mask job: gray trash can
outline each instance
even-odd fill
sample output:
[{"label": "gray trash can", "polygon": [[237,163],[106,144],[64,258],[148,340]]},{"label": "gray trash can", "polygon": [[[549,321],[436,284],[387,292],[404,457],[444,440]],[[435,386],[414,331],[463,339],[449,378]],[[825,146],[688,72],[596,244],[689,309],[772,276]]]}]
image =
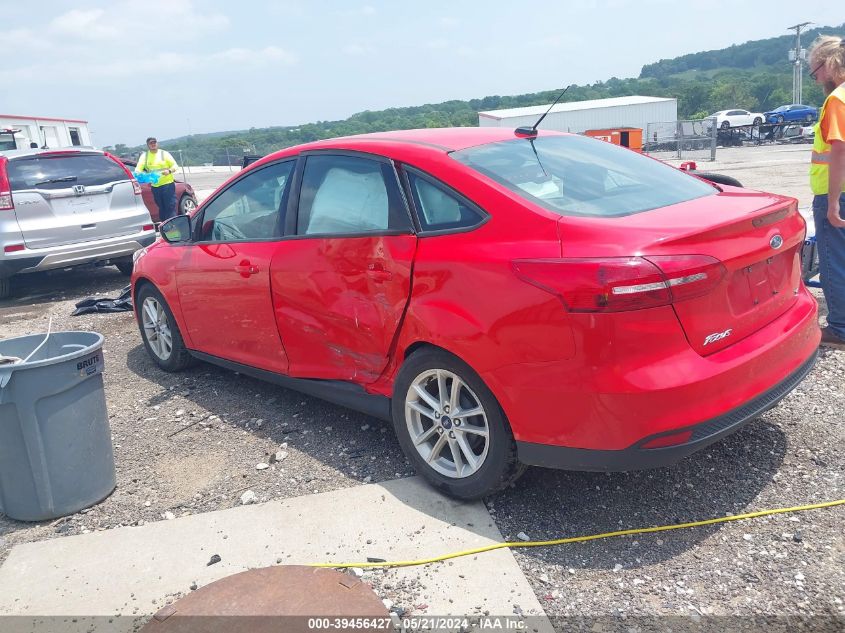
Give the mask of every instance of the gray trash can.
[{"label": "gray trash can", "polygon": [[103,384],[103,335],[93,332],[52,332],[45,342],[44,334],[0,340],[0,355],[25,359],[44,342],[35,354],[25,362],[0,365],[0,511],[16,520],[39,521],[71,514],[104,499],[116,486],[114,459]]}]

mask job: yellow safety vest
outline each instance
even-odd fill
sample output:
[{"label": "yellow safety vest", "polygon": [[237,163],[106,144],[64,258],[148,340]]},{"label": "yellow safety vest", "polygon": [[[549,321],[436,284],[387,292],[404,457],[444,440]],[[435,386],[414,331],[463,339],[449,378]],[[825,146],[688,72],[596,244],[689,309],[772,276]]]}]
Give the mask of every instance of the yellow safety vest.
[{"label": "yellow safety vest", "polygon": [[[845,84],[839,86],[827,97],[819,113],[819,118],[814,128],[814,140],[810,171],[810,184],[813,195],[819,195],[828,194],[829,178],[829,167],[831,156],[831,145],[823,139],[821,131],[821,124],[825,114],[825,107],[831,99],[837,99],[845,104]],[[843,184],[843,192],[845,192],[845,184]]]},{"label": "yellow safety vest", "polygon": [[[177,166],[176,162],[170,154],[164,150],[158,149],[155,153],[147,151],[139,158],[137,169],[148,172],[161,171],[167,169],[175,170]],[[161,174],[157,183],[151,186],[157,187],[173,183],[175,179],[172,173],[167,175]]]}]

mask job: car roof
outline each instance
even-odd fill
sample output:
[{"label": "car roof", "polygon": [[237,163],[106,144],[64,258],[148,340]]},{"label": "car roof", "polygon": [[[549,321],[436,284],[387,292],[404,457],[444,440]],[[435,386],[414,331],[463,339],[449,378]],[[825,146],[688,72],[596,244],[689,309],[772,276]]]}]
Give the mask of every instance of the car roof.
[{"label": "car roof", "polygon": [[[451,128],[437,128],[415,129],[379,132],[328,139],[297,146],[299,150],[336,147],[340,148],[355,145],[383,144],[387,145],[408,144],[431,148],[440,152],[450,152],[484,144],[517,139],[514,128],[484,127],[455,127]],[[557,132],[538,130],[539,136],[564,134]]]}]

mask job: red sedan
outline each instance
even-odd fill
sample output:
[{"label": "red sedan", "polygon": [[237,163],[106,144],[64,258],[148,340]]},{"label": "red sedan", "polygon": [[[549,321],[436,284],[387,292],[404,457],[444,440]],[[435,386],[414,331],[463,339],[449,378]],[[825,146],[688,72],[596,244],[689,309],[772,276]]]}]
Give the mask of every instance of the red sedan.
[{"label": "red sedan", "polygon": [[799,255],[806,228],[794,199],[706,182],[624,148],[576,135],[482,127],[392,132],[328,140],[282,150],[260,160],[225,183],[191,217],[180,216],[163,225],[162,239],[138,255],[132,280],[136,314],[145,347],[161,369],[176,372],[198,358],[392,420],[402,448],[420,473],[443,492],[466,500],[489,494],[514,481],[526,464],[578,470],[614,471],[668,465],[728,434],[770,408],[799,383],[813,366],[820,337],[816,303],[802,283]]}]

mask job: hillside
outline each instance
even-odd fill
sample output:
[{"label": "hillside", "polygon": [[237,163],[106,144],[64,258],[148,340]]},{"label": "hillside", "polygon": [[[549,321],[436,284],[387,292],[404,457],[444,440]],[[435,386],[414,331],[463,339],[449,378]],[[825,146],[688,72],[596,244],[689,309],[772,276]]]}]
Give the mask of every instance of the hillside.
[{"label": "hillside", "polygon": [[[724,49],[690,54],[644,66],[638,78],[619,79],[615,78],[589,85],[571,87],[562,101],[577,101],[639,94],[653,96],[678,98],[679,118],[701,118],[717,110],[736,107],[763,112],[792,101],[792,68],[787,58],[787,51],[794,40],[791,35],[786,35],[732,46]],[[453,126],[476,126],[479,111],[552,103],[561,88],[546,91],[512,96],[495,95],[467,101],[453,100],[440,103],[357,113],[344,120],[315,122],[286,127],[254,128],[247,130],[199,134],[162,141],[162,145],[172,152],[181,152],[181,160],[186,164],[239,162],[243,154],[265,154],[284,147],[325,138],[387,130]],[[822,92],[805,72],[804,79],[804,102],[819,106],[823,98]],[[820,33],[844,33],[844,24],[838,27],[820,27],[801,35],[806,47]],[[118,145],[112,150],[118,153],[140,152],[143,148]]]},{"label": "hillside", "polygon": [[[710,71],[716,69],[762,69],[776,71],[785,67],[790,70],[786,51],[794,47],[794,35],[787,35],[749,42],[722,49],[690,54],[667,60],[663,60],[644,66],[640,74],[640,79],[651,78],[659,79],[675,76],[686,71]],[[845,23],[837,27],[819,27],[802,32],[801,39],[802,45],[806,48],[819,34],[842,34],[845,30]]]}]

